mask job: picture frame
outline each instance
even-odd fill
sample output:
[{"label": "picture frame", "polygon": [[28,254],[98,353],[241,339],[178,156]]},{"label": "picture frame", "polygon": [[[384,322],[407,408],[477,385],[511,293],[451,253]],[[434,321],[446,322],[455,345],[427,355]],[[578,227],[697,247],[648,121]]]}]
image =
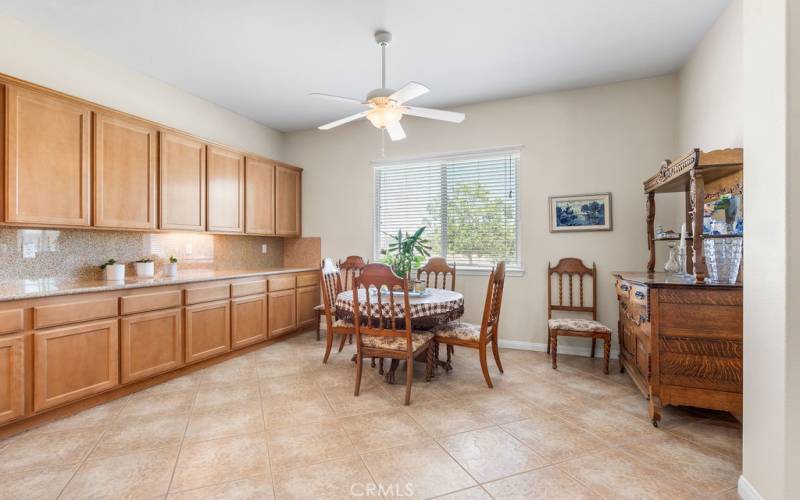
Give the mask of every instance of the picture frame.
[{"label": "picture frame", "polygon": [[609,192],[574,195],[548,196],[549,214],[549,227],[551,233],[564,233],[594,231],[609,231],[613,230],[612,217],[612,194]]}]

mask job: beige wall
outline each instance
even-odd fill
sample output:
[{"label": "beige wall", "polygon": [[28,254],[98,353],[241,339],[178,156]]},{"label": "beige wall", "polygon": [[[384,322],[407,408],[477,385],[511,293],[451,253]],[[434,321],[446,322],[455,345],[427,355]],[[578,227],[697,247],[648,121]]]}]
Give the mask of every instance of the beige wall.
[{"label": "beige wall", "polygon": [[[530,346],[546,343],[546,265],[562,257],[575,256],[599,265],[599,319],[616,328],[617,310],[610,272],[614,270],[644,270],[647,258],[642,181],[655,172],[661,159],[676,155],[677,81],[675,75],[578,90],[544,94],[467,106],[459,109],[468,115],[464,123],[457,125],[407,117],[402,120],[409,138],[397,143],[386,142],[386,158],[393,158],[462,151],[508,145],[523,145],[520,167],[521,245],[524,277],[508,277],[504,301],[502,337]],[[314,130],[286,134],[285,149],[287,160],[304,166],[303,232],[322,237],[323,255],[338,257],[356,253],[372,258],[373,176],[370,160],[380,159],[380,133],[367,122],[359,122],[326,132]],[[570,234],[549,234],[548,228],[547,196],[606,191],[613,193],[613,231]],[[486,275],[459,277],[459,287],[465,294],[468,320],[479,321],[484,297]],[[666,202],[658,207],[668,213],[676,211]]]},{"label": "beige wall", "polygon": [[121,65],[38,31],[10,17],[0,16],[0,72],[164,124],[194,134],[211,141],[281,160],[282,133],[260,124],[157,80],[131,70]]},{"label": "beige wall", "polygon": [[679,114],[678,143],[680,151],[684,152],[696,147],[708,150],[742,146],[743,136],[742,109],[742,18],[743,0],[734,0],[708,32],[679,72]]},{"label": "beige wall", "polygon": [[[787,5],[793,4],[784,0],[745,0],[743,14],[743,38],[745,182],[745,204],[747,211],[745,242],[744,326],[745,330],[744,363],[744,464],[739,490],[743,497],[772,499],[797,498],[800,494],[798,424],[800,420],[800,394],[798,338],[798,287],[800,283],[798,257],[799,236],[797,198],[800,193],[800,183],[797,177],[798,142],[797,131],[799,51],[797,43],[798,15],[796,4],[791,7],[792,18],[787,20]],[[790,38],[787,34],[787,21],[796,32]],[[793,112],[787,116],[787,106]]]}]

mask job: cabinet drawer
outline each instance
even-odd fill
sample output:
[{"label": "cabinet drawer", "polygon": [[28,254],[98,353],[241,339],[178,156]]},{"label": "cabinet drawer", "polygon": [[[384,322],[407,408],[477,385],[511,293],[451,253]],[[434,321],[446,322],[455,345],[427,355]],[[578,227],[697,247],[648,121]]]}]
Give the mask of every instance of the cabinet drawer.
[{"label": "cabinet drawer", "polygon": [[179,290],[172,290],[174,291],[150,293],[126,296],[122,297],[120,301],[122,315],[134,314],[135,313],[178,307],[181,305],[181,295]]},{"label": "cabinet drawer", "polygon": [[296,284],[295,276],[285,276],[281,277],[269,278],[268,282],[269,284],[269,292],[273,292],[294,289]]},{"label": "cabinet drawer", "polygon": [[230,287],[228,283],[209,286],[190,288],[185,290],[185,299],[186,305],[190,305],[205,302],[228,299],[230,295]]},{"label": "cabinet drawer", "polygon": [[298,274],[296,278],[296,285],[298,288],[307,286],[318,285],[319,283],[319,274],[315,272],[311,273],[306,273]]},{"label": "cabinet drawer", "polygon": [[34,333],[34,411],[39,411],[70,402],[113,388],[118,384],[119,365],[118,360],[118,321],[114,319],[81,324]]},{"label": "cabinet drawer", "polygon": [[249,295],[264,294],[266,291],[267,282],[263,279],[256,280],[234,283],[231,286],[231,297],[240,297]]},{"label": "cabinet drawer", "polygon": [[33,321],[35,329],[39,329],[79,322],[107,318],[117,316],[118,312],[118,306],[117,297],[88,301],[41,306],[34,307]]},{"label": "cabinet drawer", "polygon": [[9,309],[11,310],[0,311],[0,334],[12,333],[23,330],[23,309]]}]

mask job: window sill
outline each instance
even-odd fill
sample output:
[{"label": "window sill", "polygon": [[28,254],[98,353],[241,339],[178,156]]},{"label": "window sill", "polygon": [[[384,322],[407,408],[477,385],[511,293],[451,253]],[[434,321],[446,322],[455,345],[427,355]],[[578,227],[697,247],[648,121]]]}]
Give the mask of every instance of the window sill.
[{"label": "window sill", "polygon": [[[461,275],[470,276],[488,276],[491,272],[491,268],[471,268],[457,267],[456,270],[457,276]],[[521,277],[525,275],[525,270],[522,268],[515,268],[511,269],[507,268],[506,271],[506,277]]]}]

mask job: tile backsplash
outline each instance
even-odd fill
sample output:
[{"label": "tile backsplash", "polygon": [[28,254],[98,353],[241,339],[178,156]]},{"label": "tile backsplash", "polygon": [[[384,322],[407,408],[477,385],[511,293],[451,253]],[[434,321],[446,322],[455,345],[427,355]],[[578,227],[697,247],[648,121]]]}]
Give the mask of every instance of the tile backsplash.
[{"label": "tile backsplash", "polygon": [[[110,258],[127,264],[144,257],[154,257],[160,271],[160,263],[172,256],[178,257],[180,269],[255,270],[283,265],[283,242],[282,238],[184,233],[146,233],[114,231],[67,229],[40,229],[0,227],[0,280],[43,278],[71,278],[98,279],[102,276],[98,266]],[[266,245],[267,253],[262,253],[262,245]]]}]

